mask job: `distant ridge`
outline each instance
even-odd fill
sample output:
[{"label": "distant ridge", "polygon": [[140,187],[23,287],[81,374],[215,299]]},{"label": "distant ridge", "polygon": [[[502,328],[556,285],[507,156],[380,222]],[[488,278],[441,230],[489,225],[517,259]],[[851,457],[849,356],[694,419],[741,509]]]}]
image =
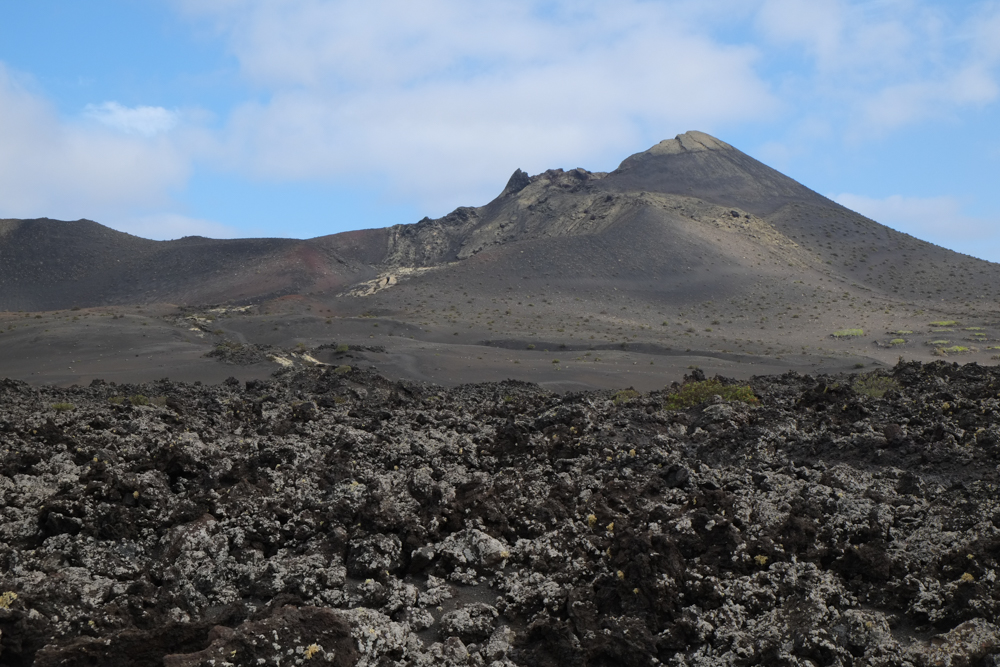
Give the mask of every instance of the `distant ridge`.
[{"label": "distant ridge", "polygon": [[[461,207],[442,218],[381,229],[361,230],[306,240],[276,239],[213,240],[195,236],[161,243],[117,232],[89,220],[63,222],[46,219],[0,221],[0,310],[30,310],[157,302],[191,305],[214,303],[248,303],[290,294],[307,294],[332,300],[347,294],[362,299],[415,278],[414,271],[435,270],[434,277],[420,280],[467,281],[475,271],[489,270],[525,281],[557,276],[569,290],[600,283],[627,292],[639,290],[667,300],[759,293],[796,276],[834,279],[896,300],[990,300],[1000,295],[997,266],[954,253],[891,230],[845,208],[708,134],[692,130],[628,157],[611,173],[555,169],[531,176],[516,169],[497,198],[481,207]],[[340,301],[342,309],[365,308],[360,302]]]}]

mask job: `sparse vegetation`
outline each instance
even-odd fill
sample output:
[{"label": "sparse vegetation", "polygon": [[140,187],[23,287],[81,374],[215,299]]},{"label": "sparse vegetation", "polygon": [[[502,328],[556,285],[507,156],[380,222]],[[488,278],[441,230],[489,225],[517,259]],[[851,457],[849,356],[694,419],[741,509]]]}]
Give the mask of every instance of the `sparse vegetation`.
[{"label": "sparse vegetation", "polygon": [[889,390],[899,390],[899,385],[893,378],[873,373],[869,374],[858,376],[852,384],[852,388],[856,393],[873,398],[882,398]]},{"label": "sparse vegetation", "polygon": [[949,327],[954,326],[958,324],[958,322],[953,320],[942,320],[938,321],[929,322],[930,326],[941,327]]},{"label": "sparse vegetation", "polygon": [[635,390],[630,388],[619,391],[613,395],[612,400],[615,405],[619,405],[639,397],[641,393]]},{"label": "sparse vegetation", "polygon": [[859,328],[851,328],[847,329],[841,329],[833,332],[831,335],[836,338],[844,338],[859,337],[864,335],[863,329]]},{"label": "sparse vegetation", "polygon": [[133,406],[147,406],[151,403],[147,396],[141,394],[137,394],[129,397],[128,399]]},{"label": "sparse vegetation", "polygon": [[73,403],[63,402],[58,402],[51,405],[52,409],[62,412],[63,411],[70,411],[75,410],[75,406]]},{"label": "sparse vegetation", "polygon": [[678,391],[667,398],[666,407],[670,409],[681,409],[697,405],[716,395],[720,396],[724,401],[737,401],[752,404],[759,402],[749,385],[725,385],[717,379],[706,379],[708,380],[689,382],[682,386]]}]

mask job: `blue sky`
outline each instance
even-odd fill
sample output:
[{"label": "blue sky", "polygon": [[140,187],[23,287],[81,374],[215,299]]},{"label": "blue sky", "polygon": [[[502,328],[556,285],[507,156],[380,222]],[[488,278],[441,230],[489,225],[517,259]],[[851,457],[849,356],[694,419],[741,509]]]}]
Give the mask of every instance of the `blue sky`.
[{"label": "blue sky", "polygon": [[461,0],[90,0],[36,0],[0,3],[0,217],[88,218],[148,238],[262,236],[306,237],[440,216],[461,205],[482,205],[498,194],[516,167],[534,173],[554,167],[611,170],[626,156],[690,129],[704,130],[879,222],[967,254],[1000,262],[1000,2],[796,0],[618,0],[516,0],[476,4]]}]

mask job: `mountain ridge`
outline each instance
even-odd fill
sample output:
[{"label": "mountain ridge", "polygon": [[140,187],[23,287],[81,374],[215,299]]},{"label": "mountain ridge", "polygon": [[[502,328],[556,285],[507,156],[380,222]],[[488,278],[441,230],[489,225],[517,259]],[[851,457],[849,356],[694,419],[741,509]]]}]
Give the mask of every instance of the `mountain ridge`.
[{"label": "mountain ridge", "polygon": [[[933,252],[938,262],[953,264],[966,274],[988,263],[950,253],[880,225],[829,200],[713,136],[692,130],[628,157],[611,173],[554,169],[531,176],[517,168],[498,197],[481,207],[460,207],[441,218],[385,228],[353,231],[307,239],[208,239],[195,236],[161,243],[118,232],[86,220],[67,223],[45,219],[0,221],[0,310],[34,310],[162,301],[188,305],[212,302],[247,302],[289,294],[335,290],[339,293],[388,273],[445,266],[514,243],[578,236],[595,236],[651,213],[679,228],[691,220],[729,231],[745,231],[747,238],[795,255],[793,265],[817,267],[843,255],[869,260],[874,253],[884,264],[896,250]],[[888,265],[876,275],[867,260],[868,274],[845,270],[851,281],[873,288],[886,285]],[[816,237],[817,227],[838,244],[841,253]],[[738,261],[721,255],[715,263]],[[881,239],[873,249],[872,233]]]}]

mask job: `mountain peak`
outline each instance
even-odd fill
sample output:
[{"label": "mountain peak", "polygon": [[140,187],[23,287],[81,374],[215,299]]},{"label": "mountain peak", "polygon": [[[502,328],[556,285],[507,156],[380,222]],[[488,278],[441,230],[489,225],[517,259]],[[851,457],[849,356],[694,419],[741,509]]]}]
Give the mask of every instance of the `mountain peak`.
[{"label": "mountain peak", "polygon": [[690,131],[677,135],[674,139],[664,140],[649,149],[646,153],[654,155],[667,155],[688,152],[696,152],[732,149],[730,145],[706,133],[698,131]]}]

